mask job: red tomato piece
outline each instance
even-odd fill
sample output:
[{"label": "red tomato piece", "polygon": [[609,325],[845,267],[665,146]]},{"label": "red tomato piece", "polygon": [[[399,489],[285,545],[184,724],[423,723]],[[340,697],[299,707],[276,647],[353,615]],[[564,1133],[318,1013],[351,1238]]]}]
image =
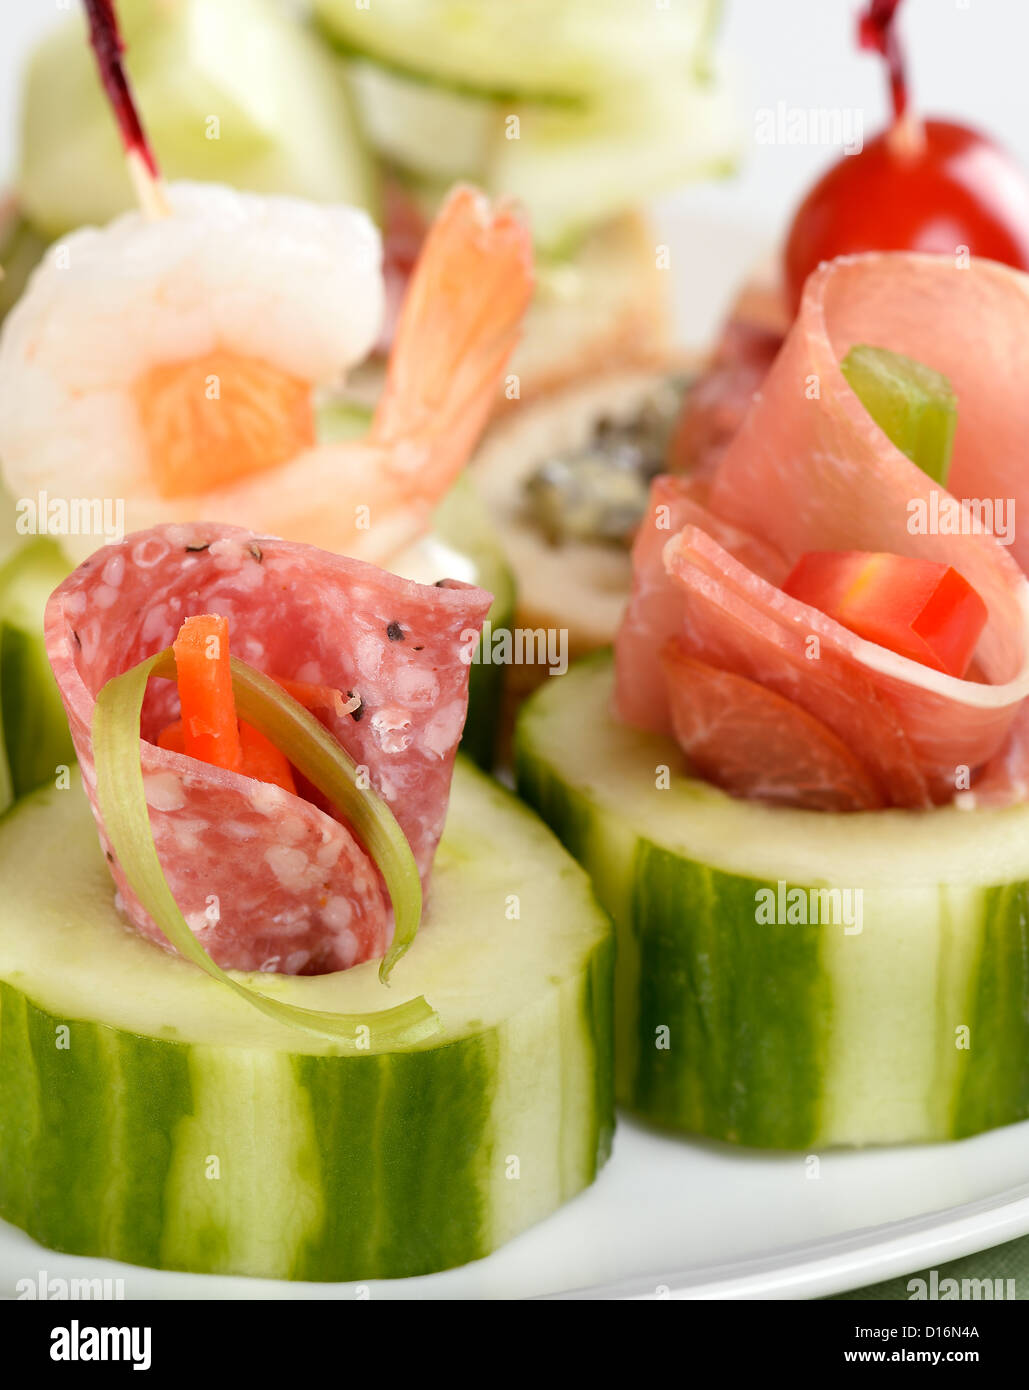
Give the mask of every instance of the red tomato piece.
[{"label": "red tomato piece", "polygon": [[817,609],[865,639],[936,670],[961,678],[965,675],[989,614],[983,599],[954,568],[938,562],[885,553],[851,552],[810,552],[802,556],[782,587],[788,595]]}]

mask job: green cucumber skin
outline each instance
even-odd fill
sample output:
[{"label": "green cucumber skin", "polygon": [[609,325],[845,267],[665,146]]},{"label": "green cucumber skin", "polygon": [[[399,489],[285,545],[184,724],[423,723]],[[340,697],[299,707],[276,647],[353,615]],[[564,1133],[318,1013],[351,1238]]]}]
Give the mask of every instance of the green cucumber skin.
[{"label": "green cucumber skin", "polygon": [[0,283],[0,324],[21,296],[32,272],[45,253],[48,243],[16,209],[0,211],[0,263],[5,271]]},{"label": "green cucumber skin", "polygon": [[37,537],[24,544],[0,568],[0,759],[5,759],[6,775],[3,779],[4,802],[16,800],[54,777],[59,766],[71,766],[75,758],[63,705],[47,659],[43,637],[43,613],[48,595],[64,578],[70,567],[56,543],[50,539]]},{"label": "green cucumber skin", "polygon": [[953,1118],[953,1136],[966,1137],[1029,1116],[1029,894],[1029,883],[1022,882],[994,888],[983,893],[983,922],[979,969],[969,1000],[970,1047],[960,1054],[962,1063]]},{"label": "green cucumber skin", "polygon": [[[73,1253],[107,1253],[131,1263],[145,1263],[159,1242],[171,1153],[170,1134],[153,1123],[160,1117],[188,1114],[190,1089],[185,1046],[116,1034],[113,1030],[54,1017],[35,1007],[16,989],[0,981],[0,1214],[48,1247]],[[112,1200],[119,1171],[124,1179],[128,1152],[132,1154],[131,1180],[119,1185],[118,1201]],[[69,1027],[68,1049],[57,1049],[59,1026]]]},{"label": "green cucumber skin", "polygon": [[[544,1214],[531,1201],[501,1222],[490,1190],[502,1181],[506,1154],[495,1150],[492,1102],[499,1084],[501,1040],[498,1028],[437,1049],[361,1058],[282,1054],[255,1059],[274,1074],[244,1108],[250,1126],[186,1133],[197,1121],[197,1079],[211,1063],[204,1047],[156,1039],[50,1014],[9,983],[0,983],[0,1215],[51,1249],[165,1269],[331,1282],[404,1277],[430,1273],[480,1258]],[[556,990],[543,1026],[551,1037],[545,1052],[560,1070],[565,1030],[588,1031],[595,1079],[592,1123],[580,1137],[581,1161],[563,1183],[561,1201],[590,1184],[610,1152],[613,1118],[610,1014],[603,1001],[610,988],[612,944],[599,944],[569,999]],[[304,1117],[289,1173],[265,1160],[280,1149],[280,1111],[274,1099]],[[553,1156],[542,1152],[518,1155],[525,1177]],[[58,1028],[69,1028],[68,1048],[57,1048]],[[205,1176],[210,1157],[217,1158],[220,1175]],[[234,1098],[225,1097],[227,1116],[235,1117]],[[217,1095],[204,1113],[218,1114]]]},{"label": "green cucumber skin", "polygon": [[[890,1030],[874,1047],[901,1074],[912,1033],[901,1007],[863,1023],[842,1022],[842,985],[833,968],[833,927],[759,924],[754,920],[755,891],[775,883],[724,872],[671,852],[623,825],[582,786],[572,786],[533,746],[534,696],[521,714],[514,747],[518,793],[545,820],[593,878],[595,893],[616,922],[616,1097],[620,1103],[661,1128],[757,1147],[808,1151],[820,1147],[959,1139],[1029,1117],[1029,882],[976,889],[972,906],[952,913],[946,885],[936,888],[938,921],[954,916],[955,940],[911,987],[936,997],[932,1013],[919,1028],[919,1041],[941,1060],[929,1090],[910,1097],[906,1113],[896,1099],[904,1088],[883,1077],[890,1103],[841,1095],[832,1070],[841,1054],[860,1055],[873,1031]],[[945,980],[948,958],[972,963],[953,989]],[[899,952],[896,959],[882,958],[883,979],[909,968]],[[655,1046],[659,1027],[670,1029],[669,1048]],[[958,1048],[954,1031],[968,1027],[969,1047]]]},{"label": "green cucumber skin", "polygon": [[[80,788],[44,789],[18,803],[0,821],[1,878],[22,864],[26,875],[0,911],[0,1216],[54,1250],[170,1270],[329,1282],[361,1281],[428,1274],[485,1256],[589,1186],[610,1152],[614,1121],[611,927],[579,867],[516,799],[460,758],[427,924],[400,968],[438,1004],[443,1034],[405,1050],[338,1055],[328,1045],[286,1037],[251,1010],[232,1022],[232,1000],[212,999],[207,979],[123,929],[110,905],[110,885]],[[373,969],[326,978],[362,1008],[381,989]],[[64,849],[65,880],[33,887],[56,842]],[[498,927],[510,889],[518,889],[525,919]],[[502,843],[524,867],[515,873],[488,848]],[[535,986],[527,993],[517,979],[522,961]],[[302,982],[283,980],[299,996]]]},{"label": "green cucumber skin", "polygon": [[[636,1104],[658,1124],[680,1127],[747,1145],[792,1149],[813,1143],[818,1130],[819,1044],[824,1033],[828,1004],[825,980],[819,969],[818,926],[753,927],[756,881],[738,878],[683,860],[642,840],[636,851],[630,929],[640,944],[639,1009],[635,1022],[637,1069],[631,1084]],[[660,1028],[669,1028],[668,1049],[654,1046]],[[682,1060],[704,1057],[704,1067],[682,1066]],[[719,987],[724,978],[732,979],[731,990]]]},{"label": "green cucumber skin", "polygon": [[[495,596],[488,617],[492,632],[513,628],[515,620],[516,583],[489,514],[478,494],[467,471],[451,489],[434,514],[433,531],[445,542],[471,558],[476,566],[478,583]],[[506,667],[498,663],[475,662],[470,666],[468,712],[460,749],[487,772],[495,765],[503,707]]]},{"label": "green cucumber skin", "polygon": [[[506,666],[481,662],[470,665],[468,711],[460,745],[461,751],[467,755],[479,766],[488,772],[494,767],[503,707]],[[515,616],[513,607],[501,606],[496,600],[489,613],[492,632],[513,628]]]}]

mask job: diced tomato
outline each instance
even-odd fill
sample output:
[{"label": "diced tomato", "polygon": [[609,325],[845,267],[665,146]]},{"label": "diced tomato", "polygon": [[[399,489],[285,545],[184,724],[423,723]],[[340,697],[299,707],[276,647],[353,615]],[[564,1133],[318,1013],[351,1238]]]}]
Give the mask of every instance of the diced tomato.
[{"label": "diced tomato", "polygon": [[946,564],[887,553],[849,552],[810,552],[802,556],[782,587],[787,594],[820,610],[861,637],[929,667],[957,677],[964,677],[989,614],[983,599],[957,571]]}]

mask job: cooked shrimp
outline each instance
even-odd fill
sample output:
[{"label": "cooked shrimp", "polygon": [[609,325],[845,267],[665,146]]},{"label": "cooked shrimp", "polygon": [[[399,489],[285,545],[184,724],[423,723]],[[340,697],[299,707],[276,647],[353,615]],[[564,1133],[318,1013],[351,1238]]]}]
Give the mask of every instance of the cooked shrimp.
[{"label": "cooked shrimp", "polygon": [[[153,223],[130,213],[103,229],[77,232],[53,247],[0,335],[0,454],[7,483],[16,497],[121,499],[127,531],[196,516],[227,521],[384,563],[415,538],[466,462],[488,417],[532,289],[530,237],[516,216],[465,187],[454,191],[430,231],[404,302],[382,394],[368,435],[358,440],[318,443],[315,409],[318,390],[338,387],[376,341],[384,308],[379,233],[363,212],[241,193],[208,185],[172,184],[168,190],[172,216]],[[67,549],[78,559],[96,546],[94,537],[67,537]]]}]

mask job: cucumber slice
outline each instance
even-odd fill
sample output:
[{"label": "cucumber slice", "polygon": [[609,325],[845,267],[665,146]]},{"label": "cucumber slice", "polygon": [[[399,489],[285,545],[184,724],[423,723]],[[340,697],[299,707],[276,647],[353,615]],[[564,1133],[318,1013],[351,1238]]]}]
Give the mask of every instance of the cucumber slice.
[{"label": "cucumber slice", "polygon": [[567,253],[589,228],[685,183],[731,173],[738,157],[737,134],[727,87],[713,76],[700,80],[677,80],[635,88],[619,87],[601,101],[582,109],[530,106],[510,112],[518,117],[518,125],[504,126],[485,177],[491,192],[512,197],[527,209],[536,243],[551,254]]},{"label": "cucumber slice", "polygon": [[[156,6],[149,0],[123,0],[119,12],[128,48],[127,65],[146,127],[165,177],[219,181],[252,191],[281,193],[377,209],[374,170],[354,118],[345,80],[336,61],[286,8],[270,0],[185,0]],[[135,202],[114,122],[102,92],[79,16],[41,43],[29,63],[23,100],[18,191],[26,214],[45,236],[54,237],[85,223],[103,224]]]},{"label": "cucumber slice", "polygon": [[[588,871],[618,930],[616,1092],[622,1101],[656,1124],[748,1145],[782,1148],[930,1141],[969,1135],[1029,1116],[1029,961],[1025,935],[1029,904],[1029,806],[991,812],[950,807],[923,813],[888,811],[845,816],[769,808],[732,798],[679,772],[683,760],[674,742],[618,724],[609,711],[612,688],[611,658],[604,653],[545,685],[523,708],[515,738],[518,790],[547,820]],[[779,886],[804,890],[810,923],[811,889],[861,890],[861,931],[848,934],[842,924],[767,924],[758,919],[759,891],[770,890],[778,917]]]},{"label": "cucumber slice", "polygon": [[502,126],[502,111],[495,101],[410,79],[372,63],[356,61],[348,66],[357,109],[366,135],[375,150],[387,160],[427,180],[438,181],[449,186],[454,180],[467,179],[481,185],[492,146]]},{"label": "cucumber slice", "polygon": [[14,554],[0,569],[0,759],[0,808],[45,782],[53,781],[58,765],[71,765],[75,760],[66,717],[48,661],[43,638],[43,612],[51,591],[67,576],[71,566],[54,540],[39,538]]},{"label": "cucumber slice", "polygon": [[415,185],[414,190],[430,216],[455,179],[470,179],[496,196],[512,196],[527,210],[538,248],[552,254],[566,254],[590,227],[683,183],[732,171],[738,153],[735,125],[727,86],[712,75],[676,77],[637,88],[617,87],[589,105],[555,106],[510,99],[505,103],[433,87],[366,63],[353,64],[355,93],[361,118],[373,147]]},{"label": "cucumber slice", "polygon": [[875,422],[896,447],[936,482],[946,486],[957,423],[957,397],[947,377],[915,360],[887,349],[865,345],[855,345],[841,361],[841,370],[848,383]]},{"label": "cucumber slice", "polygon": [[0,204],[0,269],[2,273],[0,280],[0,323],[20,297],[31,273],[44,254],[47,243],[22,214],[13,199]]},{"label": "cucumber slice", "polygon": [[428,82],[495,97],[518,94],[552,102],[600,95],[618,84],[631,81],[642,85],[665,74],[686,72],[703,61],[721,8],[717,0],[677,0],[667,7],[648,0],[516,0],[380,0],[364,7],[351,0],[315,0],[314,16],[326,35],[346,52],[362,54],[386,66]]},{"label": "cucumber slice", "polygon": [[[475,568],[476,582],[495,597],[487,618],[491,633],[515,627],[516,588],[514,576],[497,533],[471,479],[464,474],[436,510],[433,525],[434,533],[447,545],[469,557]],[[461,742],[461,749],[487,770],[493,767],[497,753],[505,690],[507,669],[503,664],[479,662],[470,667],[468,714]]]},{"label": "cucumber slice", "polygon": [[[378,983],[375,962],[323,977],[261,977],[279,997],[320,1009],[377,1009],[424,992],[442,1017],[441,1032],[409,1050],[348,1055],[266,1019],[191,966],[125,930],[111,903],[113,891],[81,787],[35,793],[11,812],[0,830],[0,876],[5,885],[0,947],[0,1215],[55,1249],[164,1268],[311,1280],[394,1278],[430,1272],[483,1256],[590,1184],[609,1151],[612,1129],[610,1033],[611,937],[585,877],[542,825],[507,793],[459,759],[446,831],[438,854],[429,909],[414,947],[396,966],[389,991]],[[520,919],[508,920],[512,893],[520,900]]]}]

